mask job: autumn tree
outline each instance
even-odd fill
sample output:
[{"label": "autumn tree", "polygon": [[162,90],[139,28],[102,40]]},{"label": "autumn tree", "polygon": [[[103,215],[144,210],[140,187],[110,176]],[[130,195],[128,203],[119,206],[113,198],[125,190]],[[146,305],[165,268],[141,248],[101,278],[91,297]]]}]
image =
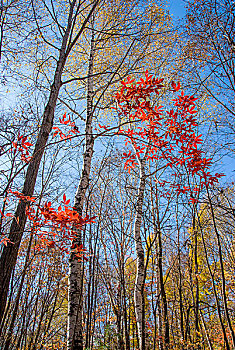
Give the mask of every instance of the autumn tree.
[{"label": "autumn tree", "polygon": [[[177,110],[172,109],[165,113],[167,117],[163,118],[163,107],[155,104],[153,95],[158,96],[162,87],[163,79],[152,78],[146,71],[145,78],[136,82],[132,79],[128,78],[126,82],[122,82],[123,87],[120,92],[116,96],[120,114],[124,115],[130,126],[126,129],[120,130],[120,134],[126,136],[126,145],[130,144],[133,149],[123,155],[127,159],[125,165],[128,171],[138,165],[140,174],[136,207],[136,214],[134,228],[134,234],[137,258],[137,267],[135,291],[135,310],[137,323],[139,344],[140,349],[145,349],[145,316],[144,285],[146,276],[145,271],[144,250],[141,235],[141,225],[143,214],[144,193],[146,189],[146,182],[147,178],[146,169],[147,160],[156,161],[160,164],[158,170],[169,167],[174,168],[185,166],[192,176],[198,175],[202,179],[201,186],[212,184],[217,181],[218,173],[214,178],[208,171],[210,161],[204,157],[198,146],[201,142],[200,136],[195,135],[194,127],[197,125],[196,120],[193,116],[196,112],[195,109],[195,98],[184,94],[183,90],[177,98],[173,100]],[[193,193],[199,189],[177,182],[183,178],[179,171],[172,174],[176,179],[169,186],[173,188],[179,193],[191,192],[191,202],[197,201],[194,197]],[[176,93],[180,88],[180,84],[177,85],[172,81],[172,90]],[[168,330],[165,337],[167,347],[169,340]],[[131,123],[135,122],[134,129]],[[140,125],[138,128],[138,121]]]},{"label": "autumn tree", "polygon": [[[78,11],[82,10],[79,4],[77,8],[75,1],[69,5],[67,16],[67,23],[65,28],[61,33],[61,44],[60,48],[57,48],[58,56],[53,82],[50,89],[50,94],[43,115],[40,130],[37,138],[32,156],[27,169],[27,173],[24,182],[22,193],[26,196],[32,196],[33,194],[41,159],[50,133],[53,125],[54,113],[55,108],[61,86],[61,80],[67,58],[70,52],[82,33],[86,24],[91,16],[97,4],[97,2],[92,3],[78,31],[74,34],[74,28],[77,18]],[[6,303],[10,280],[16,261],[21,240],[26,222],[26,201],[20,201],[16,210],[15,217],[12,221],[9,237],[12,244],[4,247],[0,260],[1,270],[1,275],[0,277],[1,283],[0,296],[1,294],[0,313],[1,317],[3,316]],[[45,39],[41,31],[42,38],[47,42],[46,37]],[[33,5],[33,10],[35,11],[34,3]],[[37,25],[37,17],[35,20]]]},{"label": "autumn tree", "polygon": [[[82,214],[86,194],[88,187],[95,140],[102,136],[112,136],[119,127],[120,121],[115,120],[111,117],[110,127],[114,129],[110,133],[107,133],[108,125],[101,131],[97,127],[95,132],[94,126],[98,126],[104,117],[107,110],[113,102],[112,92],[116,89],[117,83],[128,74],[132,72],[141,72],[143,62],[147,63],[153,59],[155,52],[153,48],[153,44],[157,39],[162,42],[166,41],[164,33],[162,33],[164,24],[163,19],[165,18],[163,10],[154,2],[148,8],[147,4],[140,10],[138,1],[125,3],[117,1],[114,9],[113,4],[105,3],[106,13],[104,17],[104,4],[96,10],[89,23],[90,25],[87,37],[90,43],[87,72],[86,77],[83,81],[87,81],[86,100],[86,119],[82,118],[81,126],[84,130],[85,136],[85,146],[83,161],[83,166],[79,183],[75,197],[74,207]],[[69,295],[68,347],[75,348],[82,348],[82,291],[83,275],[82,262],[77,260],[72,251],[70,260]],[[75,71],[72,78],[68,80],[73,82],[76,86],[82,80]],[[74,242],[74,246],[81,246],[81,232],[78,232],[77,240]],[[160,29],[160,33],[154,34],[156,29]],[[113,52],[108,51],[110,46],[112,46]],[[144,46],[143,48],[139,46],[140,41]],[[150,15],[153,17],[149,23]]]}]

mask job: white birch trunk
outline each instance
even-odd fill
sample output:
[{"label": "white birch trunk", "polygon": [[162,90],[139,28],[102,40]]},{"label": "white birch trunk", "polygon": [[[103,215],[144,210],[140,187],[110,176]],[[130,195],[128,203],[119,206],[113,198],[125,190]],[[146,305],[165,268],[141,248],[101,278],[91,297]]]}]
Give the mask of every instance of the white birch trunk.
[{"label": "white birch trunk", "polygon": [[143,246],[141,238],[141,228],[143,205],[146,179],[145,168],[145,163],[146,161],[144,156],[143,160],[139,159],[140,175],[140,180],[137,199],[137,204],[135,220],[134,229],[134,233],[135,245],[137,257],[137,266],[135,286],[134,294],[134,298],[135,312],[137,325],[139,345],[139,350],[145,350],[145,314],[144,291],[145,276],[144,251]]},{"label": "white birch trunk", "polygon": [[[82,333],[83,329],[82,325],[83,315],[83,264],[82,259],[75,256],[75,252],[71,252],[69,266],[69,280],[68,303],[68,318],[67,341],[67,350],[83,350],[83,337]],[[94,31],[92,30],[90,54],[88,72],[87,104],[87,112],[85,132],[85,151],[83,159],[83,166],[80,180],[75,197],[74,206],[80,215],[82,215],[85,197],[89,184],[89,180],[94,144],[94,138],[92,133],[93,103],[92,104],[93,96],[93,67],[94,45]],[[77,230],[77,237],[73,244],[79,247],[82,242],[81,230]]]}]

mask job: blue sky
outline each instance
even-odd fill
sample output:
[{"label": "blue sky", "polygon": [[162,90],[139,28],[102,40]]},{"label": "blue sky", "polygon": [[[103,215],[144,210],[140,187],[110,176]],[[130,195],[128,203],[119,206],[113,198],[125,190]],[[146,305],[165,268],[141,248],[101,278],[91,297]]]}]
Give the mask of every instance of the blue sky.
[{"label": "blue sky", "polygon": [[185,1],[183,0],[170,0],[169,3],[169,10],[170,12],[175,18],[176,19],[184,17],[185,13]]}]

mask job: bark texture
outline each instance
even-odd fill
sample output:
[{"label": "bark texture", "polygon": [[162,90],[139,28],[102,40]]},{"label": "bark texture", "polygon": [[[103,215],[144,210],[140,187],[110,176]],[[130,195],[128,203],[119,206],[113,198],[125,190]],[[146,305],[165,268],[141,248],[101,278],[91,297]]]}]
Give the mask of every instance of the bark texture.
[{"label": "bark texture", "polygon": [[139,158],[140,176],[140,180],[137,199],[137,204],[135,221],[134,228],[134,235],[135,243],[137,258],[137,266],[134,296],[135,311],[137,326],[139,345],[140,350],[145,350],[145,308],[144,293],[145,273],[144,250],[141,238],[141,226],[143,210],[143,204],[145,188],[146,181],[145,166],[145,156],[141,161]]},{"label": "bark texture", "polygon": [[[70,256],[69,267],[69,281],[68,304],[68,318],[67,341],[67,350],[83,350],[83,338],[82,333],[83,329],[82,325],[83,313],[83,265],[82,258],[78,259],[75,252],[72,251]],[[94,144],[94,138],[92,132],[93,106],[93,69],[94,47],[94,32],[92,28],[90,55],[89,59],[88,74],[87,105],[87,111],[85,133],[85,151],[83,161],[83,166],[80,180],[75,197],[74,206],[80,215],[82,215],[86,192],[88,188]],[[77,238],[73,243],[74,247],[79,247],[82,243],[82,239],[81,230],[77,230]]]},{"label": "bark texture", "polygon": [[151,192],[152,212],[152,217],[154,233],[155,246],[156,256],[156,260],[157,264],[156,269],[156,289],[157,305],[156,310],[158,334],[158,346],[159,350],[164,350],[163,338],[162,319],[162,313],[161,298],[160,277],[159,261],[158,244],[158,239],[159,231],[157,223],[159,223],[158,202],[157,205],[157,209],[155,213],[153,202],[153,189],[151,185]]}]

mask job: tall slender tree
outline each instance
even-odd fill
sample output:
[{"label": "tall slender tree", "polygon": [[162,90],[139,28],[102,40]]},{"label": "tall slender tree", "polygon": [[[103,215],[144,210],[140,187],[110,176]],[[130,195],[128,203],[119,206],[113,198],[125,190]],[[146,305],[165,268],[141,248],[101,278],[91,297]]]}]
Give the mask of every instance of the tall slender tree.
[{"label": "tall slender tree", "polygon": [[[78,14],[82,9],[80,4],[77,5],[75,0],[69,4],[67,22],[61,38],[61,46],[58,50],[59,53],[52,85],[51,85],[49,97],[42,118],[42,122],[35,146],[31,161],[28,166],[22,192],[26,196],[32,196],[34,191],[36,181],[39,168],[43,153],[53,126],[54,114],[55,109],[59,93],[62,83],[62,77],[67,59],[72,49],[83,32],[85,27],[96,7],[99,1],[95,1],[90,4],[89,12],[85,14],[85,18],[78,31],[74,34],[74,29]],[[18,253],[26,222],[26,209],[27,203],[24,201],[20,201],[18,205],[11,225],[9,237],[12,244],[4,247],[0,260],[1,271],[0,276],[0,317],[2,318],[4,313],[10,281],[16,262]]]}]

